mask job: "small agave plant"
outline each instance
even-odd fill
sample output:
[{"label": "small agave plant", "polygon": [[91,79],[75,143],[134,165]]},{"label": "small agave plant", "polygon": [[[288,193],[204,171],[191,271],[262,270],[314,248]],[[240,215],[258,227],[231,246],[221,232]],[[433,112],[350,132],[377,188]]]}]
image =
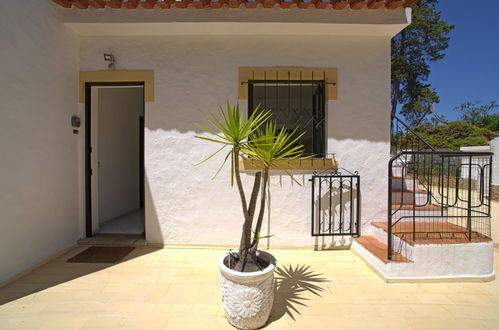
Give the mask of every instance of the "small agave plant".
[{"label": "small agave plant", "polygon": [[[203,162],[224,151],[228,152],[215,176],[219,173],[222,167],[230,160],[231,170],[231,185],[236,184],[240,197],[244,220],[238,253],[231,256],[230,269],[241,272],[252,272],[261,269],[256,256],[260,235],[265,209],[265,203],[269,179],[269,170],[280,162],[285,161],[309,158],[303,156],[303,146],[298,143],[303,134],[297,135],[297,129],[290,132],[283,129],[279,130],[275,122],[271,120],[271,111],[262,111],[258,106],[246,120],[242,116],[237,103],[233,106],[228,102],[225,110],[221,108],[220,117],[210,113],[207,119],[213,128],[202,128],[214,136],[212,137],[197,136],[197,138],[221,145],[220,149],[209,156]],[[243,188],[240,172],[239,160],[243,157],[249,159],[259,168],[254,177],[253,188],[248,200]],[[260,205],[258,215],[254,223],[256,207],[260,194]]]}]

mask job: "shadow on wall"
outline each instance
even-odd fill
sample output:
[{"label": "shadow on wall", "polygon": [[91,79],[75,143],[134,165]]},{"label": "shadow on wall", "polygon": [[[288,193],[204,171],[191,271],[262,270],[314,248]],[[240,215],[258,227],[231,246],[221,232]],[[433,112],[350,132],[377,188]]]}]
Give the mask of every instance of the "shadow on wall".
[{"label": "shadow on wall", "polygon": [[66,253],[55,260],[37,269],[15,281],[5,286],[0,288],[0,305],[19,299],[73,280],[102,270],[147,254],[157,251],[159,249],[146,248],[134,249],[122,260],[118,263],[73,263],[65,262],[87,248],[88,246],[76,248]]},{"label": "shadow on wall", "polygon": [[286,314],[294,320],[296,315],[301,315],[298,307],[307,307],[306,301],[311,299],[306,297],[312,295],[321,297],[320,293],[326,290],[319,283],[330,282],[321,276],[322,274],[315,273],[309,269],[311,266],[299,265],[294,267],[290,264],[288,267],[284,266],[283,268],[279,267],[275,271],[277,276],[276,280],[274,302],[269,320],[267,325],[278,320]]},{"label": "shadow on wall", "polygon": [[[219,114],[221,109],[225,109],[228,100],[232,105],[239,103],[241,112],[246,115],[248,111],[248,101],[225,96],[226,90],[221,88],[216,82],[212,84],[202,84],[202,94],[206,96],[200,99],[198,95],[188,93],[183,95],[173,94],[168,97],[164,95],[158,95],[155,102],[146,105],[146,128],[152,131],[173,131],[195,135],[206,133],[203,127],[212,127],[205,118],[208,113]],[[328,101],[325,107],[327,124],[325,128],[327,137],[340,141],[369,142],[375,143],[379,142],[386,143],[390,141],[390,110],[382,111],[373,111],[373,109],[367,109],[355,99],[339,101]],[[176,85],[183,81],[187,90],[192,90],[192,78],[187,74],[185,77],[175,77]],[[282,108],[282,112],[295,110]],[[234,81],[234,89],[238,82]]]},{"label": "shadow on wall", "polygon": [[145,223],[145,238],[148,243],[164,244],[165,240],[161,227],[156,208],[156,204],[152,194],[151,187],[148,174],[146,168],[144,172],[144,183],[145,215],[144,219]]}]

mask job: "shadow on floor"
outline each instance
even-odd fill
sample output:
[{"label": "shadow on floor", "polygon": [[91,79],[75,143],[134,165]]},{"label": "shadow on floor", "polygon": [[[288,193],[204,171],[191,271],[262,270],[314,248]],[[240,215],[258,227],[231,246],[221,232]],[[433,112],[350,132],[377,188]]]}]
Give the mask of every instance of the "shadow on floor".
[{"label": "shadow on floor", "polygon": [[124,259],[116,263],[77,263],[65,262],[69,259],[88,248],[88,246],[79,246],[61,256],[45,265],[42,266],[9,284],[0,288],[0,305],[16,300],[61,284],[98,271],[114,266],[118,264],[160,250],[155,248],[136,248],[129,253]]},{"label": "shadow on floor", "polygon": [[290,265],[287,267],[278,267],[276,270],[276,282],[273,308],[267,325],[279,319],[287,314],[294,320],[296,314],[301,315],[299,308],[308,306],[305,302],[309,299],[303,296],[308,292],[321,298],[321,294],[325,289],[319,285],[321,283],[330,282],[325,278],[321,277],[321,275],[310,270],[310,266],[300,265],[294,266]]}]

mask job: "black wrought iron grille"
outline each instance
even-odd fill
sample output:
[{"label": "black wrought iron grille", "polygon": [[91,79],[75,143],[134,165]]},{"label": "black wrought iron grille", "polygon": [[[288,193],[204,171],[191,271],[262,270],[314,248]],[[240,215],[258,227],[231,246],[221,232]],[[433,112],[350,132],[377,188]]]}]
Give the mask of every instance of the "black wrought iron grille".
[{"label": "black wrought iron grille", "polygon": [[389,162],[388,227],[388,259],[395,260],[409,250],[411,245],[418,242],[427,244],[438,243],[460,243],[469,241],[479,242],[491,240],[491,205],[490,201],[492,153],[472,152],[438,151],[395,116],[392,124],[392,157]]},{"label": "black wrought iron grille", "polygon": [[312,184],[312,223],[311,232],[312,236],[356,236],[360,235],[360,176],[356,174],[343,174],[338,172],[327,174],[314,174],[310,180]]},{"label": "black wrought iron grille", "polygon": [[298,127],[298,134],[305,133],[298,143],[304,145],[304,154],[316,157],[325,157],[325,81],[301,80],[252,80],[248,82],[248,98],[249,114],[251,114],[258,105],[261,109],[270,110],[272,115],[271,119],[275,121],[279,130],[291,131]]}]

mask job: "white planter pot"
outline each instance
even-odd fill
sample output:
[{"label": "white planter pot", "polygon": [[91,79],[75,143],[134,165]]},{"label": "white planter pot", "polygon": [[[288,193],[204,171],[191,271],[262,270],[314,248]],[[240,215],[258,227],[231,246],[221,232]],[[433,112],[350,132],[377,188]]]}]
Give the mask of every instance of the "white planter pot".
[{"label": "white planter pot", "polygon": [[274,271],[276,262],[273,256],[268,253],[261,251],[257,251],[257,256],[262,259],[266,260],[269,264],[263,271],[245,273],[232,270],[225,266],[224,261],[228,254],[222,256],[218,262],[221,273],[220,279],[222,300],[226,316],[229,322],[234,326],[240,329],[256,329],[264,326],[268,319],[272,308],[274,296]]}]

